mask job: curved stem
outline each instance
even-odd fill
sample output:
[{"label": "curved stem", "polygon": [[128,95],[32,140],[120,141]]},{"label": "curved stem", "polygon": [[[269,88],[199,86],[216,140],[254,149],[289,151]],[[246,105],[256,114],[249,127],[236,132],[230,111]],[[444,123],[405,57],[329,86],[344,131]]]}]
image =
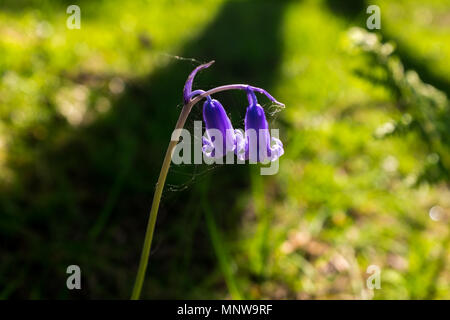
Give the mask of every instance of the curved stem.
[{"label": "curved stem", "polygon": [[194,96],[205,93],[205,91],[203,90],[194,90],[196,91],[192,91],[188,96],[189,100],[191,100]]},{"label": "curved stem", "polygon": [[[137,274],[131,297],[132,300],[139,300],[144,280],[147,267],[156,221],[162,193],[167,175],[170,165],[173,151],[178,142],[180,136],[177,134],[173,135],[166,151],[162,166],[156,186],[151,208],[148,222],[141,256]],[[176,129],[182,129],[191,110],[193,105],[192,103],[184,105],[177,122],[174,132],[181,131]]]},{"label": "curved stem", "polygon": [[261,88],[251,86],[244,84],[234,84],[230,85],[225,85],[214,88],[197,95],[189,102],[193,105],[194,105],[204,98],[215,93],[231,90],[247,90],[249,89],[265,95],[272,101],[277,104],[281,106],[284,106],[284,104],[278,101],[271,95],[265,90]]}]

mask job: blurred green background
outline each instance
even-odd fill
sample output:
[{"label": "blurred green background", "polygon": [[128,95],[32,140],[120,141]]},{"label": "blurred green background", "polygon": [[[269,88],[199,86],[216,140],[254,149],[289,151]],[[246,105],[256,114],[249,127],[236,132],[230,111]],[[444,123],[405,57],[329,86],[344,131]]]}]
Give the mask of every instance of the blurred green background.
[{"label": "blurred green background", "polygon": [[[225,299],[450,299],[450,189],[450,125],[448,97],[450,90],[450,4],[447,0],[357,1],[308,0],[300,1],[188,0],[76,1],[0,0],[0,298],[51,299],[129,299],[136,272],[153,192],[160,166],[182,103],[182,87],[189,72],[200,63],[215,59],[216,63],[197,77],[194,87],[205,89],[228,83],[247,83],[267,89],[287,107],[277,111],[263,100],[272,128],[279,128],[285,151],[277,176],[261,176],[257,165],[184,165],[171,167],[159,214],[143,298]],[[235,128],[242,128],[247,101],[243,92],[217,94],[229,113]],[[375,35],[353,27],[365,28],[369,3],[381,6],[381,28]],[[73,263],[82,269],[82,291],[66,289],[66,268]],[[76,4],[81,7],[81,30],[66,29],[67,5]],[[381,289],[371,290],[365,285],[370,264],[381,267]],[[192,129],[194,120],[201,120],[201,104],[197,106],[188,119],[187,128]]]}]

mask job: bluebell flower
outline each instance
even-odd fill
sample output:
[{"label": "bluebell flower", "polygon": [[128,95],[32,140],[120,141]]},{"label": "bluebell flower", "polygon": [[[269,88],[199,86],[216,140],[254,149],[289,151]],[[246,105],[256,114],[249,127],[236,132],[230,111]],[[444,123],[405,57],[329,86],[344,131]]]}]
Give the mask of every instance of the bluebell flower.
[{"label": "bluebell flower", "polygon": [[[221,158],[229,152],[234,151],[240,161],[250,160],[251,163],[275,161],[284,153],[283,144],[277,137],[270,137],[269,128],[263,108],[258,103],[255,92],[266,95],[271,101],[281,106],[285,106],[278,101],[265,90],[260,88],[242,84],[235,84],[220,86],[207,91],[201,90],[196,90],[192,91],[193,80],[198,72],[210,66],[215,61],[212,61],[195,68],[188,77],[183,90],[183,98],[187,113],[188,114],[193,105],[194,105],[203,98],[207,99],[203,108],[203,117],[206,127],[206,137],[203,137],[203,152],[207,157],[216,158]],[[221,92],[226,90],[246,90],[249,103],[246,111],[245,122],[245,132],[233,129],[231,122],[220,102],[210,97],[213,93]],[[181,118],[185,121],[185,115]]]},{"label": "bluebell flower", "polygon": [[247,94],[249,105],[247,108],[245,118],[245,132],[240,131],[236,131],[236,154],[239,160],[249,160],[254,163],[258,162],[265,163],[276,160],[284,154],[283,144],[278,138],[270,136],[268,122],[267,122],[264,110],[258,102],[254,92],[250,86],[247,90]]},{"label": "bluebell flower", "polygon": [[219,101],[208,96],[203,107],[203,117],[206,128],[206,137],[203,137],[203,146],[202,151],[207,157],[214,158],[221,158],[229,152],[233,152],[236,147],[236,141],[235,132],[228,116],[227,115],[225,110]]}]

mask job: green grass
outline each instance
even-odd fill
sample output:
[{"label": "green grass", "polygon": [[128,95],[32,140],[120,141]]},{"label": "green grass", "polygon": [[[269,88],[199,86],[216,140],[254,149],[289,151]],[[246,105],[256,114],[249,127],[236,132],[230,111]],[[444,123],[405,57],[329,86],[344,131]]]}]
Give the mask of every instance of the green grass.
[{"label": "green grass", "polygon": [[[404,97],[390,84],[376,83],[358,75],[358,70],[386,81],[386,71],[363,54],[349,52],[348,30],[353,26],[365,27],[365,3],[358,12],[325,0],[266,2],[263,6],[250,1],[81,1],[82,30],[69,30],[65,28],[66,1],[24,1],[20,7],[11,0],[0,5],[0,234],[6,241],[0,252],[0,298],[128,298],[136,271],[150,202],[162,157],[179,109],[183,81],[196,62],[177,59],[174,55],[205,61],[214,58],[217,64],[199,76],[196,87],[208,88],[228,82],[246,82],[266,88],[287,107],[269,117],[272,128],[279,128],[286,152],[280,161],[280,172],[274,176],[260,176],[258,166],[228,166],[212,169],[202,166],[172,167],[156,228],[155,247],[151,255],[143,298],[408,299],[450,299],[449,236],[450,190],[446,179],[416,183],[430,162],[432,150],[424,136],[414,129],[378,140],[376,133],[384,124],[403,120],[405,112]],[[450,6],[444,1],[379,1],[382,18],[381,36],[397,45],[395,53],[406,68],[416,70],[422,80],[449,94]],[[231,114],[234,126],[242,128],[245,97],[235,93],[218,96]],[[82,267],[84,291],[72,293],[65,289],[65,266],[76,263]],[[366,286],[368,265],[381,267],[381,289],[371,291]],[[430,207],[438,205],[446,212],[441,222],[429,218]],[[200,105],[188,121],[201,119]],[[412,102],[406,106],[414,111],[421,106]],[[450,125],[443,124],[442,132],[448,132]]]}]

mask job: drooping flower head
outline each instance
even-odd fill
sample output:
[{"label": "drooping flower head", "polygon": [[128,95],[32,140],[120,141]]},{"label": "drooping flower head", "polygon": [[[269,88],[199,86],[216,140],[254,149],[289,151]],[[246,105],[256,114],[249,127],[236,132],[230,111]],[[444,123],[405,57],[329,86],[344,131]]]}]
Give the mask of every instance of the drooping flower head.
[{"label": "drooping flower head", "polygon": [[221,158],[229,152],[235,151],[236,141],[234,130],[225,110],[219,101],[208,96],[203,108],[203,117],[206,128],[206,137],[203,137],[203,152],[207,157],[216,158]]},{"label": "drooping flower head", "polygon": [[267,122],[264,110],[258,102],[254,91],[249,87],[247,90],[247,94],[249,105],[247,108],[245,118],[245,132],[236,132],[236,145],[237,143],[236,154],[240,160],[249,160],[252,162],[260,162],[264,163],[277,160],[280,156],[284,154],[283,144],[278,138],[270,136],[268,122]]},{"label": "drooping flower head", "polygon": [[[214,88],[207,91],[199,90],[192,91],[192,85],[196,74],[201,70],[209,67],[214,61],[196,67],[189,76],[185,84],[183,91],[184,104],[190,108],[202,98],[206,98],[203,109],[203,117],[206,127],[206,137],[203,137],[203,152],[207,157],[220,158],[234,150],[239,160],[249,160],[253,163],[260,162],[264,163],[277,160],[284,153],[283,144],[277,137],[271,137],[264,110],[258,103],[255,92],[263,94],[276,104],[283,106],[285,105],[279,102],[264,89],[243,84],[236,84],[226,85]],[[238,130],[234,130],[225,110],[219,101],[211,98],[211,94],[226,90],[246,90],[249,103],[246,111],[245,122],[245,132]]]}]

